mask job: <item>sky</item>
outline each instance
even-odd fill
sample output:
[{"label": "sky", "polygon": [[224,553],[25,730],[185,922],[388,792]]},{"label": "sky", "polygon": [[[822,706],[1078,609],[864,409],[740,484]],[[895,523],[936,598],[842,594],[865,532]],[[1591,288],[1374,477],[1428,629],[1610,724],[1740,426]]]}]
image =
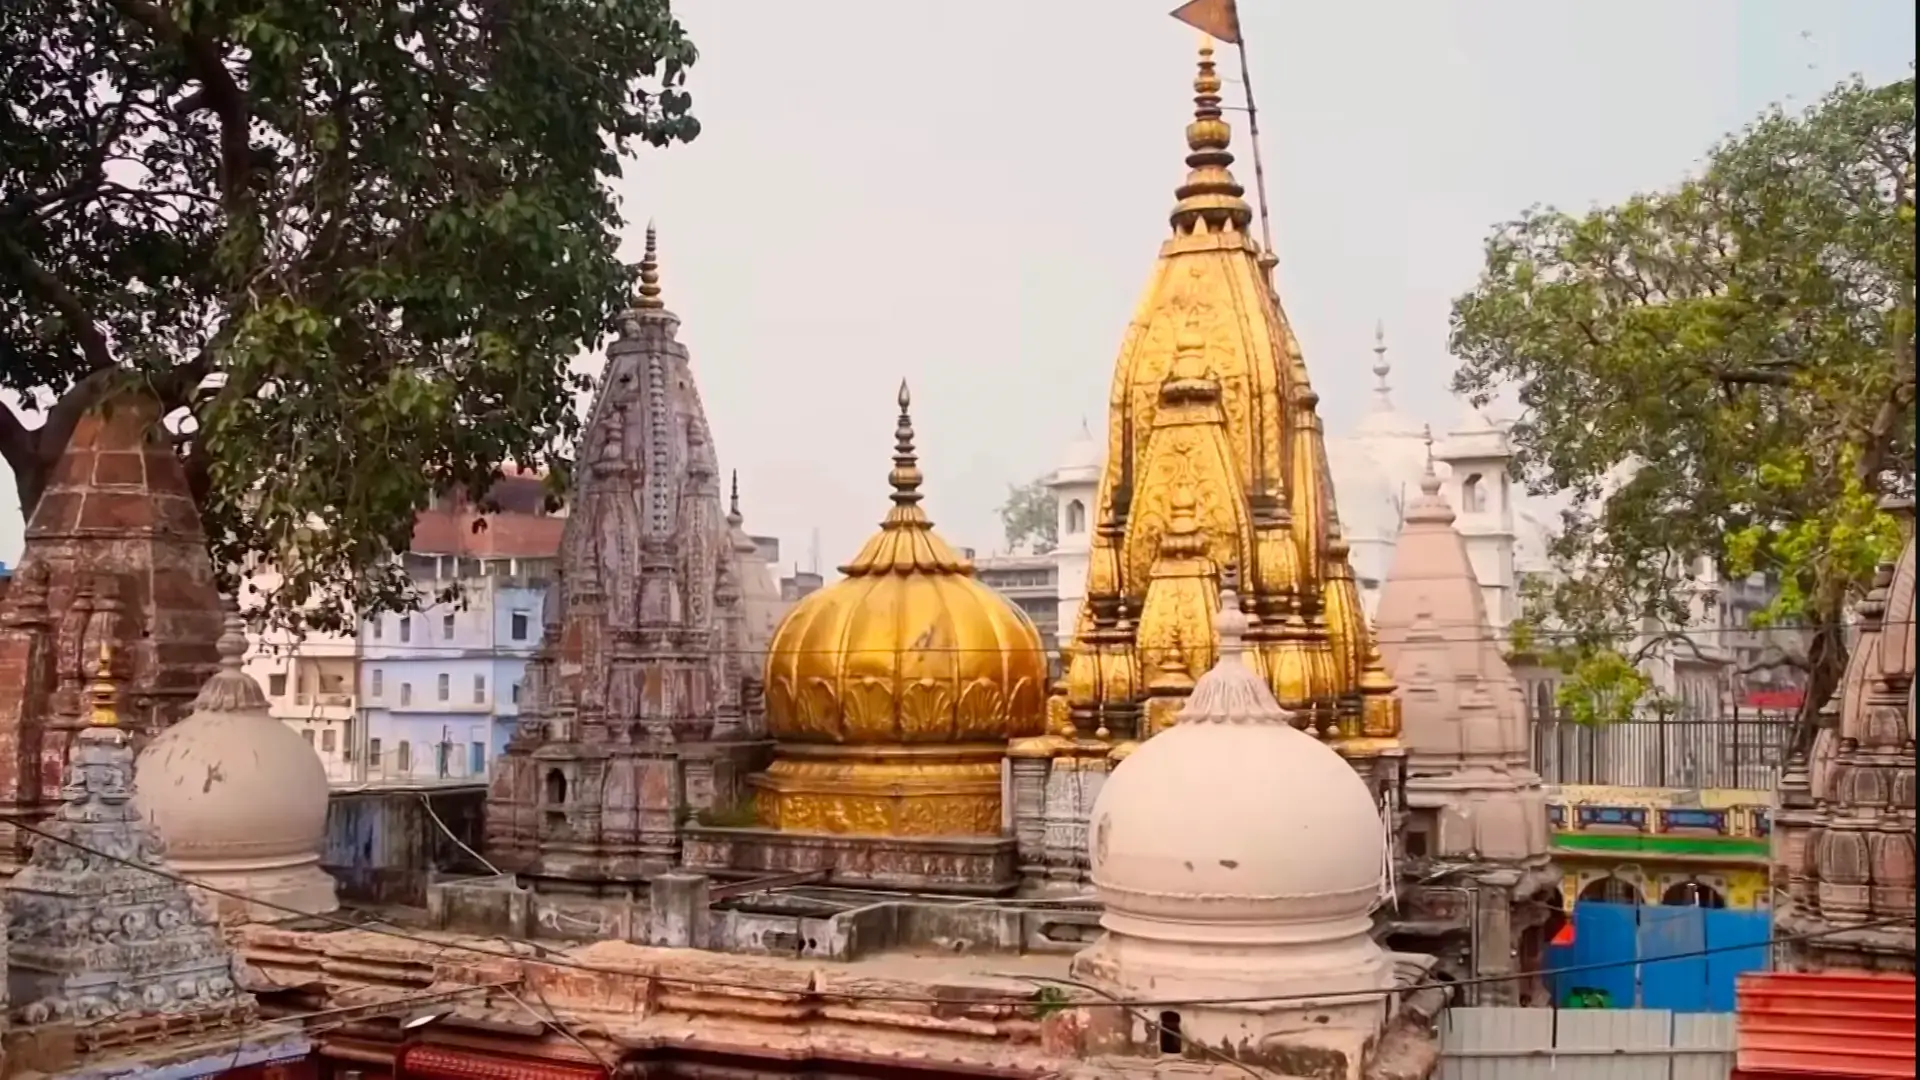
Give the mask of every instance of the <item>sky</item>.
[{"label": "sky", "polygon": [[[782,538],[785,562],[828,570],[849,558],[884,513],[898,383],[911,384],[928,511],[949,541],[987,553],[1001,545],[996,509],[1009,487],[1048,472],[1086,419],[1098,432],[1121,335],[1145,284],[1181,176],[1196,34],[1167,16],[1177,0],[813,0],[684,0],[674,8],[702,54],[688,82],[703,132],[692,144],[636,153],[617,184],[630,225],[625,254],[636,259],[647,219],[658,226],[665,302],[678,314],[724,469],[738,469],[749,531]],[[1450,301],[1473,285],[1490,228],[1537,203],[1577,210],[1676,182],[1718,140],[1777,102],[1799,108],[1851,73],[1879,83],[1907,76],[1914,61],[1915,6],[1908,0],[1241,0],[1275,236],[1280,293],[1301,339],[1330,433],[1345,431],[1368,402],[1373,326],[1384,323],[1398,405],[1442,434],[1457,422],[1446,342]],[[22,529],[14,499],[0,497],[0,563],[17,559]],[[1254,183],[1244,114],[1230,112],[1240,182]],[[1236,64],[1223,53],[1228,101],[1239,97]]]}]

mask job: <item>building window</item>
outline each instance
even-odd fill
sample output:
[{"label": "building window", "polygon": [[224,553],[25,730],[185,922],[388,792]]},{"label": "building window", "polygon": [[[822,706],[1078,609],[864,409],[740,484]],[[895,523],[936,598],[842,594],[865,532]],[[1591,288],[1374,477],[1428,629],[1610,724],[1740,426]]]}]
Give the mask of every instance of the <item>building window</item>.
[{"label": "building window", "polygon": [[371,670],[370,679],[370,696],[375,700],[381,700],[384,696],[384,670],[376,668]]},{"label": "building window", "polygon": [[315,733],[314,729],[308,728],[302,730],[302,735],[306,742],[311,746],[315,743]]},{"label": "building window", "polygon": [[399,640],[403,643],[407,643],[411,641],[411,630],[412,620],[410,616],[402,616],[399,621]]},{"label": "building window", "polygon": [[373,640],[381,640],[383,636],[383,624],[384,620],[383,616],[376,614],[370,618],[368,622],[370,630],[370,635]]},{"label": "building window", "polygon": [[473,679],[473,703],[477,705],[485,704],[486,698],[486,679],[484,675],[476,674]]},{"label": "building window", "polygon": [[368,742],[368,754],[370,762],[376,766],[380,764],[382,752],[382,740],[379,738],[370,738]]},{"label": "building window", "polygon": [[1475,473],[1470,475],[1463,481],[1461,499],[1463,513],[1480,513],[1486,510],[1486,495],[1481,474]]},{"label": "building window", "polygon": [[441,701],[448,701],[450,697],[450,674],[442,673],[437,676],[437,698]]},{"label": "building window", "polygon": [[520,705],[522,689],[520,683],[517,682],[510,685],[510,700],[513,705]]},{"label": "building window", "polygon": [[288,677],[285,673],[274,673],[269,675],[269,695],[274,698],[284,698],[286,694]]},{"label": "building window", "polygon": [[1086,510],[1085,505],[1081,500],[1075,499],[1068,502],[1066,508],[1066,532],[1070,535],[1077,535],[1083,533],[1086,528]]},{"label": "building window", "polygon": [[472,742],[470,746],[470,774],[476,776],[484,775],[486,769],[486,745],[481,742]]},{"label": "building window", "polygon": [[530,628],[530,613],[523,611],[513,611],[510,618],[510,634],[513,641],[524,641],[528,639]]},{"label": "building window", "polygon": [[403,741],[397,746],[397,770],[404,774],[410,774],[412,762],[411,741]]},{"label": "building window", "polygon": [[412,701],[412,687],[410,683],[403,682],[400,687],[400,705],[405,706],[411,705]]},{"label": "building window", "polygon": [[452,640],[455,635],[455,616],[450,613],[443,616],[442,621],[442,635],[444,640]]},{"label": "building window", "polygon": [[321,732],[321,750],[325,753],[331,754],[337,751],[337,732],[330,728]]}]

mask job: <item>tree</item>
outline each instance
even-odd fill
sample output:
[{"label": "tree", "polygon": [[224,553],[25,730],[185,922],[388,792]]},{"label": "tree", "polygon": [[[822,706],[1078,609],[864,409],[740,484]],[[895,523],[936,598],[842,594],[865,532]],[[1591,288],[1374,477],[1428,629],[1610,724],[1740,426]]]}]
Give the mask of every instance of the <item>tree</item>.
[{"label": "tree", "polygon": [[[1479,284],[1453,306],[1452,348],[1462,361],[1454,387],[1480,404],[1514,389],[1525,412],[1513,429],[1517,473],[1534,493],[1562,493],[1571,503],[1552,553],[1561,571],[1532,618],[1551,625],[1564,662],[1620,674],[1608,654],[1649,627],[1685,627],[1711,565],[1730,578],[1762,572],[1782,583],[1768,619],[1802,625],[1808,650],[1787,660],[1807,673],[1806,721],[1832,697],[1845,667],[1847,614],[1898,542],[1895,526],[1878,508],[1882,497],[1912,493],[1914,465],[1915,155],[1914,80],[1878,87],[1848,81],[1800,116],[1775,109],[1713,150],[1700,176],[1577,218],[1548,208],[1530,212],[1491,235]],[[1682,628],[1640,638],[1687,652],[1700,644]]]},{"label": "tree", "polygon": [[560,485],[577,425],[570,358],[596,343],[627,296],[632,275],[614,256],[623,222],[607,182],[636,141],[661,146],[698,134],[682,79],[696,54],[663,0],[467,0],[350,4],[319,0],[16,0],[0,6],[0,387],[23,399],[19,415],[0,407],[0,446],[29,515],[79,415],[120,381],[140,382],[177,418],[181,453],[228,586],[238,568],[262,557],[280,564],[285,584],[265,604],[276,621],[339,629],[362,610],[410,606],[414,594],[392,555],[408,545],[415,514],[438,493],[462,489],[481,499],[507,463],[545,469]]},{"label": "tree", "polygon": [[1057,499],[1043,476],[1024,485],[1009,485],[1007,500],[998,509],[1002,522],[1005,542],[1011,551],[1026,547],[1036,554],[1047,554],[1058,542]]}]

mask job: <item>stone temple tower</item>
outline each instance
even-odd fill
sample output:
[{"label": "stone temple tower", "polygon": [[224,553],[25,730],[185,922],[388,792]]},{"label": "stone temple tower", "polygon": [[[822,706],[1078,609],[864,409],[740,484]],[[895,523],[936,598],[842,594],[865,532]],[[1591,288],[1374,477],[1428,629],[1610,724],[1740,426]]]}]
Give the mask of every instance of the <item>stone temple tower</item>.
[{"label": "stone temple tower", "polygon": [[579,450],[557,580],[546,598],[542,647],[530,666],[520,724],[496,766],[487,806],[487,854],[496,865],[558,889],[624,885],[673,868],[679,858],[682,829],[694,815],[738,803],[756,756],[758,673],[752,669],[739,562],[713,444],[686,348],[676,339],[680,321],[662,302],[656,236],[649,226],[637,300],[622,316]]},{"label": "stone temple tower", "polygon": [[[1529,765],[1526,717],[1517,684],[1502,654],[1468,549],[1430,461],[1413,497],[1381,591],[1376,629],[1388,671],[1401,688],[1407,763],[1404,873],[1411,883],[1400,912],[1398,941],[1439,958],[1441,969],[1459,981],[1539,969],[1560,881],[1549,862],[1545,800],[1539,777]],[[1471,985],[1467,1001],[1488,1005],[1543,999],[1543,988],[1518,980]]]}]

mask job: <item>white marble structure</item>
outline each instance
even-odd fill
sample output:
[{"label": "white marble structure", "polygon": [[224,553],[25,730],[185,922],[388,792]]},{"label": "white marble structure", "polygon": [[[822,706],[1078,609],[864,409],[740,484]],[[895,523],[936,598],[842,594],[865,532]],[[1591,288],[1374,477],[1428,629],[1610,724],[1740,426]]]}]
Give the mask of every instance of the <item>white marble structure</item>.
[{"label": "white marble structure", "polygon": [[[1102,936],[1074,959],[1074,975],[1119,998],[1177,1000],[1131,1033],[1137,1043],[1171,1028],[1183,1039],[1295,1076],[1302,1054],[1316,1060],[1316,1075],[1363,1076],[1395,1011],[1395,958],[1374,941],[1372,914],[1386,892],[1387,836],[1381,813],[1360,775],[1330,746],[1293,726],[1264,681],[1243,660],[1246,619],[1229,590],[1216,620],[1220,660],[1197,681],[1175,725],[1134,748],[1103,785],[1092,812],[1089,843],[1092,882],[1103,907]],[[1237,1003],[1191,1004],[1197,999],[1237,999]]]}]

